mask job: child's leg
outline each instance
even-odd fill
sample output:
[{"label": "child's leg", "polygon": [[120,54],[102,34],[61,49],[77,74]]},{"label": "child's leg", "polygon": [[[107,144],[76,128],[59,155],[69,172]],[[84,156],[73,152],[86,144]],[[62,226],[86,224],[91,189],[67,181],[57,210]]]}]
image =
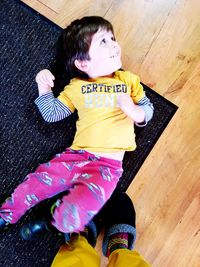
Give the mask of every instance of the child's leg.
[{"label": "child's leg", "polygon": [[96,251],[95,250],[87,241],[84,237],[80,236],[76,236],[74,239],[70,240],[69,244],[66,244],[61,247],[58,252],[51,266],[52,267],[66,267],[71,266],[82,267],[86,267],[90,266],[95,267],[99,267],[100,265],[100,258]]},{"label": "child's leg", "polygon": [[86,166],[81,166],[83,167],[77,170],[80,172],[74,173],[74,187],[70,190],[70,194],[63,197],[62,201],[58,201],[57,206],[54,211],[53,218],[54,219],[52,223],[59,231],[67,233],[78,232],[83,230],[85,225],[94,217],[105,203],[110,197],[116,187],[118,181],[122,173],[121,162],[109,160],[101,159],[96,160],[92,159]]},{"label": "child's leg", "polygon": [[77,161],[81,161],[85,160],[78,154],[73,154],[68,150],[61,154],[56,155],[56,157],[49,162],[41,165],[37,168],[35,172],[28,175],[27,176],[23,183],[20,184],[15,190],[10,198],[6,200],[4,204],[0,208],[0,216],[6,221],[10,223],[16,223],[25,212],[32,207],[43,200],[51,197],[63,191],[68,190],[71,186],[71,178],[74,172],[74,166]]},{"label": "child's leg", "polygon": [[17,187],[14,191],[11,197],[7,199],[0,209],[0,216],[6,221],[10,223],[16,223],[25,212],[32,207],[43,200],[51,197],[62,191],[67,190],[67,186],[65,189],[59,182],[59,180],[51,179],[50,177],[46,178],[52,183],[47,183],[43,180],[42,182],[43,177],[45,179],[46,174],[42,173],[33,173],[28,175],[26,180]]}]

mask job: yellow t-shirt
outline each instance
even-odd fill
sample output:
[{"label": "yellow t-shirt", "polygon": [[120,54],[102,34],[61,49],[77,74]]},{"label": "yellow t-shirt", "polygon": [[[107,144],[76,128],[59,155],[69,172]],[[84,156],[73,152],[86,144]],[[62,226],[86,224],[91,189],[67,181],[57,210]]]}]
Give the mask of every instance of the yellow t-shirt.
[{"label": "yellow t-shirt", "polygon": [[76,125],[77,129],[73,143],[71,147],[73,149],[84,149],[93,152],[106,152],[110,153],[120,151],[130,151],[136,148],[134,129],[132,120],[125,115],[117,105],[117,94],[127,94],[131,96],[134,103],[138,103],[145,95],[143,88],[138,77],[130,72],[128,71],[116,71],[112,78],[107,77],[103,78],[92,79],[86,80],[75,78],[71,80],[70,84],[65,87],[63,92],[59,95],[58,99],[68,107],[73,113],[75,109],[77,109],[79,118]]}]

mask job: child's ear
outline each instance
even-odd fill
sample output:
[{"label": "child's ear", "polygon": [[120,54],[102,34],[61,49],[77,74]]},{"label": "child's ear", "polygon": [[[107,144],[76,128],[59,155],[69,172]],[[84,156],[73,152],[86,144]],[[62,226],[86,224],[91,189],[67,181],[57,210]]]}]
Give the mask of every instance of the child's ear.
[{"label": "child's ear", "polygon": [[89,61],[87,60],[80,60],[76,59],[74,63],[77,69],[78,69],[84,72],[87,72],[89,68]]}]

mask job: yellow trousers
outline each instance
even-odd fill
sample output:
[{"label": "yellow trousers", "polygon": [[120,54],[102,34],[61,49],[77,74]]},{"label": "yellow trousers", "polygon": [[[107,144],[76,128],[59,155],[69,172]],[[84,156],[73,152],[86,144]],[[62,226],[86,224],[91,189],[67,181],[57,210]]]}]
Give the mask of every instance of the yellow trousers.
[{"label": "yellow trousers", "polygon": [[[66,244],[62,246],[55,257],[51,267],[100,267],[100,257],[96,251],[87,241],[84,237],[80,236],[70,241],[70,244]],[[109,260],[107,267],[122,267],[126,266],[133,267],[148,267],[152,266],[148,264],[139,253],[135,251],[131,251],[127,249],[119,249],[112,252],[108,260]]]}]

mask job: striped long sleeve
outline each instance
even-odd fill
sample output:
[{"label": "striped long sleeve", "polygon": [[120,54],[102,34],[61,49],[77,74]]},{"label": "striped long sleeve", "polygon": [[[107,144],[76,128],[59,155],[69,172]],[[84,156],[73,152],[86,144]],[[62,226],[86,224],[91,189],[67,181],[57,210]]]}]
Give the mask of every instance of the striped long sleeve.
[{"label": "striped long sleeve", "polygon": [[48,122],[54,122],[59,121],[67,117],[72,114],[71,110],[69,108],[56,98],[54,97],[53,92],[49,92],[45,94],[40,96],[35,100],[35,104],[36,104],[44,120]]},{"label": "striped long sleeve", "polygon": [[146,126],[148,122],[152,119],[154,111],[154,107],[153,104],[152,104],[147,96],[143,97],[137,104],[138,105],[142,108],[145,113],[145,121],[142,123],[135,123],[138,127],[142,127]]}]

